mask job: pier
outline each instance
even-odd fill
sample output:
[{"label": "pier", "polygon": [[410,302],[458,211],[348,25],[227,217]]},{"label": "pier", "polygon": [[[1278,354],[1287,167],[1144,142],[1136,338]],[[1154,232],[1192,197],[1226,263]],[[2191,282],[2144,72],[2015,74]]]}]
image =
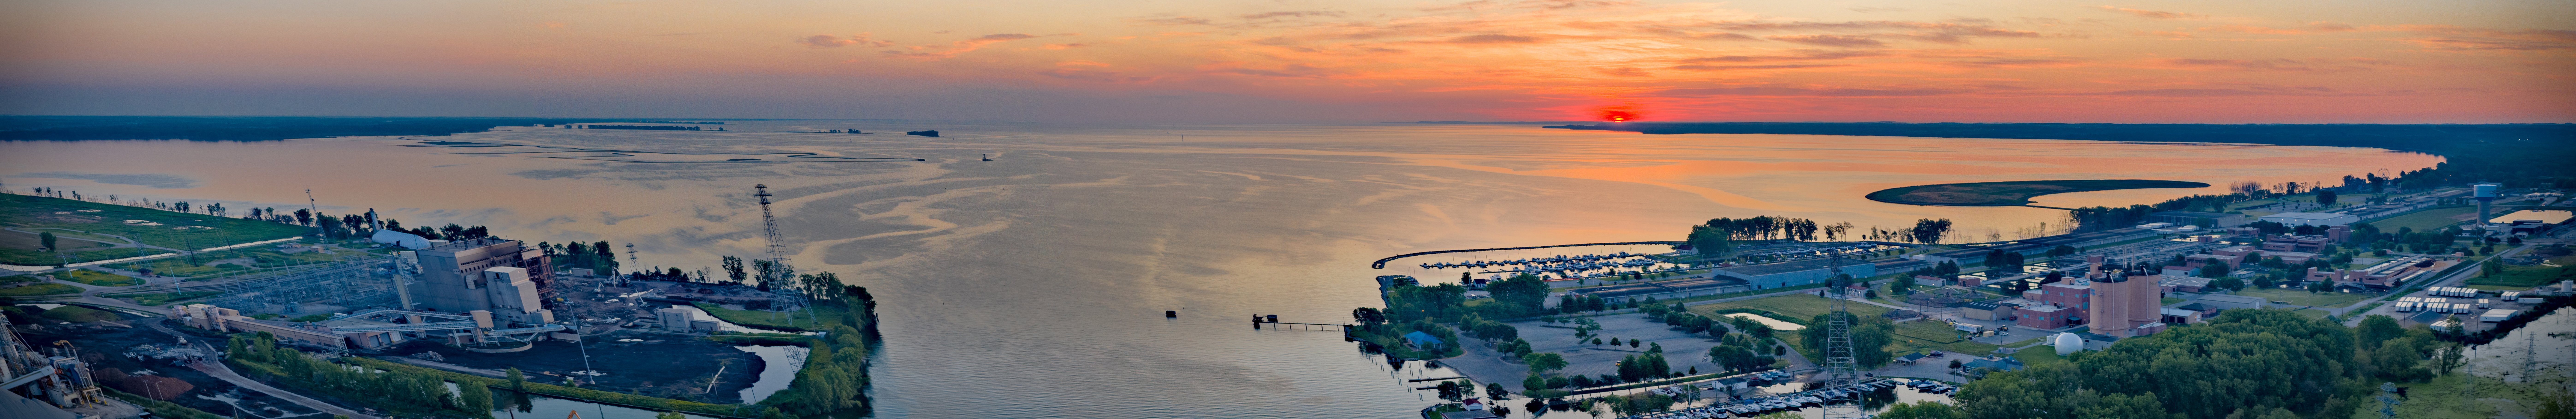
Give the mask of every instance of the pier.
[{"label": "pier", "polygon": [[1638,242],[1595,243],[1516,247],[1449,250],[1410,253],[1393,256],[1377,260],[1372,263],[1372,269],[1383,269],[1387,262],[1403,258],[1434,254],[1490,251],[1535,249],[1565,247],[1618,245],[1674,245],[1685,244],[1680,241],[1642,241]]}]

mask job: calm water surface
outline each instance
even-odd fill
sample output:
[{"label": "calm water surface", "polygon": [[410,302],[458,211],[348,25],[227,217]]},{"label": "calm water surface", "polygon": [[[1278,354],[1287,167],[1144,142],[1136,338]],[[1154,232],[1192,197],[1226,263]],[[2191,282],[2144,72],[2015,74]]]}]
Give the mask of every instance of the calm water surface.
[{"label": "calm water surface", "polygon": [[[714,267],[718,256],[761,254],[760,213],[749,196],[754,182],[771,185],[793,263],[804,271],[832,271],[881,297],[886,341],[873,370],[881,417],[1268,418],[1311,417],[1405,417],[1430,402],[1402,379],[1446,375],[1416,367],[1397,370],[1357,352],[1334,332],[1251,330],[1243,317],[1276,313],[1285,321],[1345,321],[1351,308],[1376,304],[1371,276],[1410,269],[1369,270],[1367,261],[1422,250],[1680,238],[1687,225],[1714,217],[1782,215],[1894,228],[1925,217],[1954,219],[1968,236],[2017,238],[2064,228],[2063,212],[2045,209],[1924,207],[1867,202],[1862,194],[1891,186],[1994,180],[2133,178],[2202,181],[2314,182],[2381,169],[2400,171],[2430,166],[2438,157],[2367,149],[2210,144],[1772,135],[1650,135],[1508,126],[1114,126],[861,121],[745,121],[724,126],[734,132],[652,132],[519,127],[432,139],[504,146],[423,146],[419,141],[379,137],[228,143],[149,141],[0,143],[0,181],[13,190],[50,186],[96,195],[287,209],[304,206],[308,187],[328,214],[377,211],[410,224],[490,225],[505,238],[634,243],[645,266]],[[2091,192],[2043,197],[2042,206],[2149,203],[2212,188]],[[725,163],[728,159],[795,160],[763,153],[919,158],[928,162]],[[883,133],[938,128],[944,137],[776,132],[843,128]]]}]

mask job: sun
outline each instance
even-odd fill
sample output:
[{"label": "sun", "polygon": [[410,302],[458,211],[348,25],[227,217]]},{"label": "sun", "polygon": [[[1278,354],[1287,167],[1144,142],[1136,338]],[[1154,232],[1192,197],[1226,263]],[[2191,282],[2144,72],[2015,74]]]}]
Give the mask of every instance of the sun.
[{"label": "sun", "polygon": [[1626,106],[1605,106],[1597,109],[1596,113],[1598,118],[1602,120],[1615,123],[1632,121],[1637,120],[1642,116],[1640,110],[1632,106]]}]

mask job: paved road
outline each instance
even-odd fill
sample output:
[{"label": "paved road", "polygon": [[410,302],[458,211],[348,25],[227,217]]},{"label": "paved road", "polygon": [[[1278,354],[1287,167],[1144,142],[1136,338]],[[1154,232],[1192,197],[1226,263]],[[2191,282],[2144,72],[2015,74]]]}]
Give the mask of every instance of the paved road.
[{"label": "paved road", "polygon": [[[343,415],[353,419],[382,419],[377,417],[363,414],[260,383],[237,374],[218,361],[204,360],[202,361],[184,361],[190,368],[236,385],[330,414]],[[168,327],[163,319],[145,319],[138,322],[158,331],[177,337],[190,337]],[[190,340],[192,345],[212,345],[201,340]],[[208,354],[215,352],[215,348],[207,347]]]},{"label": "paved road", "polygon": [[217,361],[190,361],[188,367],[238,386],[292,402],[305,407],[336,415],[346,416],[353,419],[382,419],[375,416],[367,415],[316,400],[264,384],[239,375]]}]

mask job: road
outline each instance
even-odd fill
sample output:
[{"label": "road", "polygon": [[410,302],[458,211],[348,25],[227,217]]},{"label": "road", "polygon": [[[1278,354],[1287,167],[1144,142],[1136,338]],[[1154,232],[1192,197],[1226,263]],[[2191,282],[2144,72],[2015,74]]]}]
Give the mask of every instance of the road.
[{"label": "road", "polygon": [[196,370],[238,386],[292,402],[305,407],[331,414],[343,416],[354,419],[383,419],[378,417],[364,414],[309,398],[295,393],[276,388],[236,374],[218,361],[200,360],[187,362],[190,368]]},{"label": "road", "polygon": [[[2468,263],[2480,263],[2486,260],[2533,251],[2540,246],[2563,244],[2569,241],[2560,237],[2576,231],[2576,229],[2563,228],[2553,232],[2549,237],[2525,240],[2522,246],[2499,252],[2486,258],[2472,259]],[[2368,315],[2385,315],[2401,318],[2409,317],[2401,313],[2395,312],[2393,307],[2384,304],[2362,313],[2350,313],[2352,309],[2369,304],[2362,302],[2358,302],[2343,308],[2331,310],[2335,315],[2345,317],[2347,326],[2357,326],[2362,319]],[[2419,284],[2409,286],[2407,293],[2433,286],[2459,286],[2478,272],[2477,268],[2472,267],[2432,281],[2419,281]]]},{"label": "road", "polygon": [[[189,360],[184,362],[188,367],[235,385],[295,403],[302,406],[331,414],[346,416],[353,419],[382,419],[319,401],[240,376],[219,361],[207,360]],[[164,319],[144,319],[137,321],[155,330],[177,337],[185,338],[189,336],[169,328]],[[193,345],[207,345],[202,340],[191,340]],[[216,348],[206,347],[207,354],[216,352]]]}]

